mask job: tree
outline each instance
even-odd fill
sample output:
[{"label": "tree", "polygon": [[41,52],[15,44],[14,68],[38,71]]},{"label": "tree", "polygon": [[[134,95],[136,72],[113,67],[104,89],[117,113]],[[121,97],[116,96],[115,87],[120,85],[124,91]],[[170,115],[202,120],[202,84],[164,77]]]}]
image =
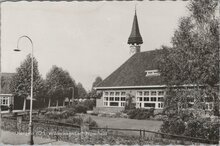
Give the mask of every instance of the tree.
[{"label": "tree", "polygon": [[96,87],[103,81],[101,77],[97,76],[99,77],[96,77],[95,81],[93,82],[91,91],[89,91],[88,96],[90,98],[96,99],[100,97],[101,97],[101,93],[96,91],[94,88],[95,87]]},{"label": "tree", "polygon": [[[160,58],[160,62],[159,69],[164,80],[168,87],[168,95],[165,101],[165,105],[168,107],[174,107],[175,110],[179,110],[180,107],[188,107],[189,100],[193,97],[194,101],[194,108],[204,109],[204,103],[207,99],[207,96],[212,98],[214,102],[214,113],[218,115],[218,108],[219,102],[218,93],[218,89],[216,86],[219,82],[219,41],[218,22],[215,16],[215,11],[217,7],[217,1],[211,0],[200,0],[202,1],[191,0],[188,6],[188,8],[190,15],[181,19],[179,25],[178,30],[176,30],[172,39],[172,47],[163,47],[164,55]],[[174,90],[173,85],[181,86],[184,85],[195,85],[190,88],[179,88]]]},{"label": "tree", "polygon": [[75,87],[75,83],[73,79],[71,77],[68,72],[63,70],[62,68],[55,66],[53,66],[51,70],[47,73],[46,78],[46,84],[45,82],[47,89],[47,93],[49,100],[48,107],[52,106],[51,105],[51,100],[54,101],[56,101],[56,106],[58,106],[59,102],[60,101],[64,102],[65,98],[68,97],[69,99],[72,98],[72,92],[71,88],[73,88]]},{"label": "tree", "polygon": [[79,82],[77,85],[77,89],[78,97],[79,99],[83,99],[87,97],[87,92],[81,83]]},{"label": "tree", "polygon": [[[30,97],[31,89],[31,65],[32,59],[30,55],[30,53],[27,57],[16,70],[16,74],[13,76],[12,81],[10,85],[10,89],[11,91],[14,95],[24,99],[23,108],[24,111],[26,108],[26,100],[29,95]],[[43,84],[43,80],[39,72],[38,67],[38,63],[36,59],[34,57],[33,64],[33,98],[37,99],[40,98],[40,94],[44,87]]]}]

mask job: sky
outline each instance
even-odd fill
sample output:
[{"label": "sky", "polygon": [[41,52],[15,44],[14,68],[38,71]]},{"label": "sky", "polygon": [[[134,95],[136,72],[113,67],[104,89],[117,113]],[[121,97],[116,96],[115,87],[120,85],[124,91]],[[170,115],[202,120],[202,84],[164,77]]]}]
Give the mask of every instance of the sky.
[{"label": "sky", "polygon": [[52,65],[56,65],[68,71],[76,83],[81,82],[86,90],[90,90],[97,75],[104,79],[108,76],[121,65],[131,56],[129,47],[127,41],[130,34],[134,15],[135,4],[136,6],[140,32],[144,42],[141,47],[141,51],[146,51],[155,49],[159,49],[163,45],[171,46],[170,42],[174,32],[178,28],[178,23],[180,18],[187,15],[187,10],[186,6],[188,2],[180,1],[150,1],[145,1],[139,2],[135,1],[127,2],[101,2],[6,2],[1,5],[1,31],[2,63],[2,72],[15,72],[25,58],[27,54],[31,52],[31,45],[29,41],[24,38],[19,41],[19,47],[22,51],[18,53],[13,51],[16,47],[19,36],[27,35],[32,39],[34,46],[34,56],[38,62],[40,73],[44,79],[50,70]]}]

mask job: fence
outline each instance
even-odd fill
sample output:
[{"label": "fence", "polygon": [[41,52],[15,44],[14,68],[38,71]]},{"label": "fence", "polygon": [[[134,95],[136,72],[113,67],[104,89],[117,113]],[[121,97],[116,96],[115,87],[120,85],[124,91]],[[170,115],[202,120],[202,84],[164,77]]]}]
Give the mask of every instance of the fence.
[{"label": "fence", "polygon": [[[185,136],[175,135],[164,133],[142,129],[123,129],[104,127],[105,128],[95,127],[90,127],[87,125],[82,126],[71,124],[59,122],[46,120],[33,120],[34,130],[33,128],[34,133],[33,134],[38,137],[54,139],[62,141],[65,141],[77,144],[128,144],[130,145],[137,144],[141,145],[146,144],[194,144],[199,143],[218,144],[218,140],[214,141],[198,138],[196,138]],[[19,122],[15,119],[9,118],[3,118],[2,130],[6,130],[18,133],[28,133],[28,121]]]}]

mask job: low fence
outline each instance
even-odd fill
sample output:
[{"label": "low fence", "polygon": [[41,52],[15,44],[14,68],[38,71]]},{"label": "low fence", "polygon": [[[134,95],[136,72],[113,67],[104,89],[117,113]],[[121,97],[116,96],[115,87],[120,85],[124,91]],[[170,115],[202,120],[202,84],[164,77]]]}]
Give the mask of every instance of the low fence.
[{"label": "low fence", "polygon": [[[42,120],[33,120],[34,130],[34,135],[39,137],[53,139],[70,142],[76,144],[121,144],[132,145],[137,144],[141,145],[146,144],[196,144],[200,143],[217,144],[218,140],[214,141],[198,138],[196,138],[185,136],[175,135],[164,133],[142,129],[123,129],[104,127],[105,128],[94,127],[90,127],[87,125],[80,126],[71,124],[52,121],[46,120],[48,121]],[[2,128],[3,130],[15,132],[19,134],[28,134],[28,121],[24,121],[20,122],[15,119],[9,118],[2,118]]]}]

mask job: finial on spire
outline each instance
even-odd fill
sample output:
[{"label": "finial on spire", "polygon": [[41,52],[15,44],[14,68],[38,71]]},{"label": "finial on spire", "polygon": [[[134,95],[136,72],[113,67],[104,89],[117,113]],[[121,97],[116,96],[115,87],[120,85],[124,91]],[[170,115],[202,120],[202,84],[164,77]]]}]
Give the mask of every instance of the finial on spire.
[{"label": "finial on spire", "polygon": [[136,14],[136,10],[137,4],[135,4],[135,16]]}]

